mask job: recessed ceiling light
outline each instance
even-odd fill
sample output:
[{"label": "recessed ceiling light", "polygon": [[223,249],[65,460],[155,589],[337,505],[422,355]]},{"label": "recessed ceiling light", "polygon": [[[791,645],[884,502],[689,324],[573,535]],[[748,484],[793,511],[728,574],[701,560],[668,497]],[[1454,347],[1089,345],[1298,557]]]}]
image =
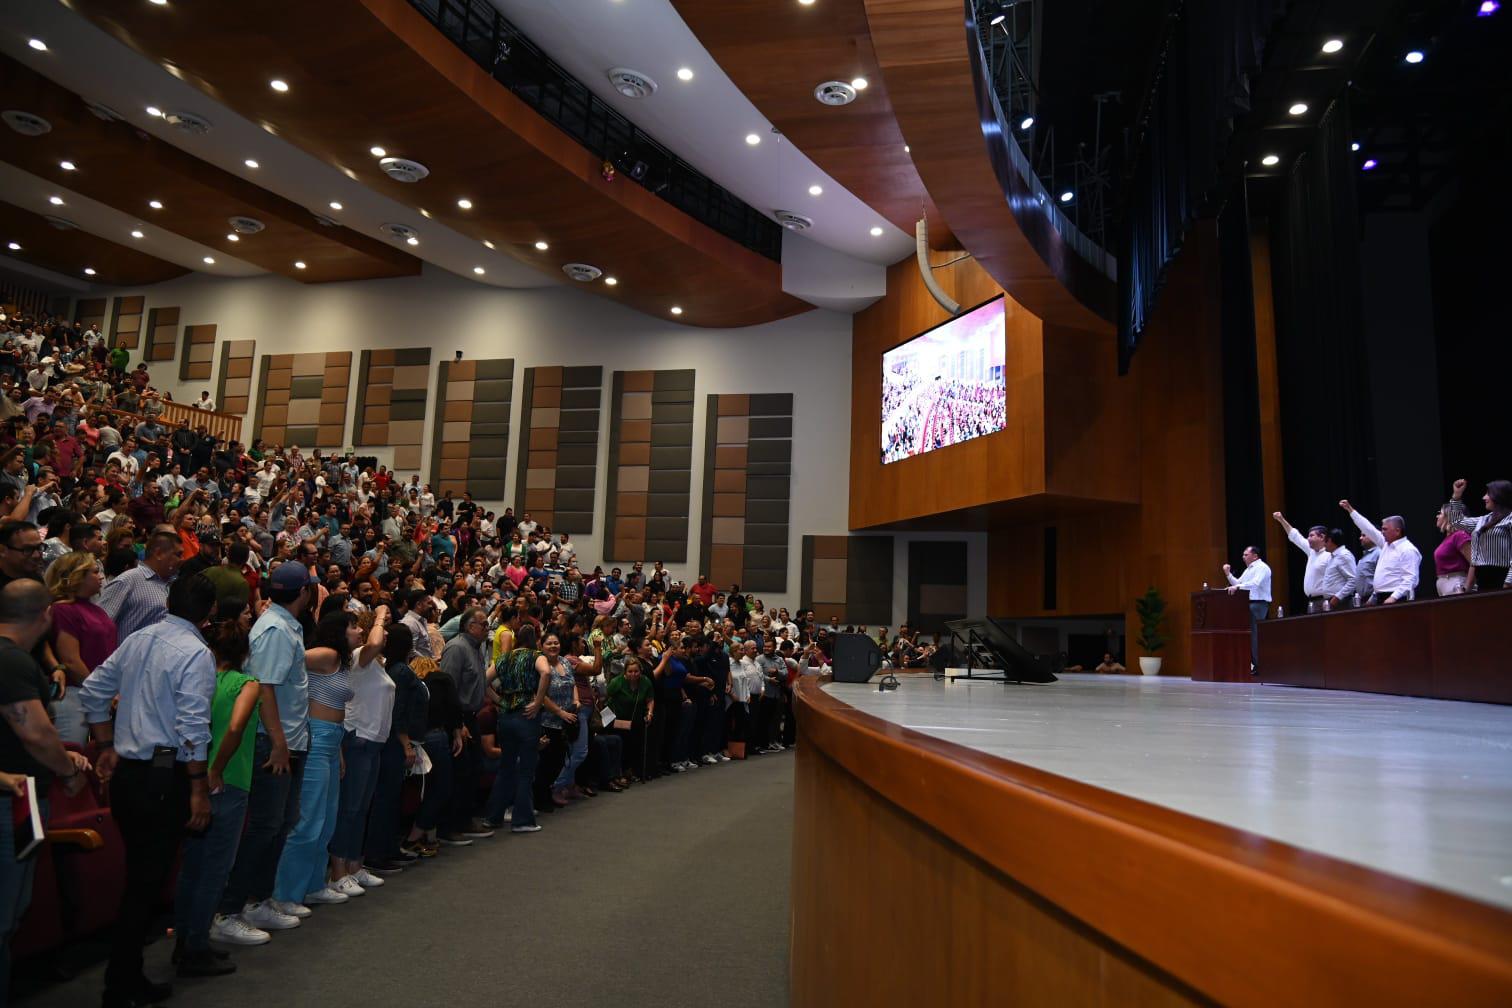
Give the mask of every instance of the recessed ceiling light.
[{"label": "recessed ceiling light", "polygon": [[96,275],[96,270],[91,267],[86,267],[83,271],[85,275],[93,276]]},{"label": "recessed ceiling light", "polygon": [[431,220],[432,216],[428,211],[423,208],[420,208],[419,211],[423,217]]},{"label": "recessed ceiling light", "polygon": [[20,251],[23,247],[18,243],[13,241],[8,243],[8,248],[12,251]]},{"label": "recessed ceiling light", "polygon": [[406,239],[407,244],[412,246],[416,246],[420,243],[418,237],[412,236]]},{"label": "recessed ceiling light", "polygon": [[468,210],[472,209],[473,205],[471,200],[466,198],[457,199],[457,207],[464,210]]},{"label": "recessed ceiling light", "polygon": [[160,210],[164,207],[161,201],[155,199],[148,202],[151,209]]},{"label": "recessed ceiling light", "polygon": [[230,242],[239,242],[239,236],[233,233],[228,233],[226,236],[226,240]]},{"label": "recessed ceiling light", "polygon": [[148,115],[154,117],[161,117],[163,113],[160,109],[154,106],[147,106],[145,110]]},{"label": "recessed ceiling light", "polygon": [[472,271],[477,275],[484,275],[486,271],[484,267],[480,266],[475,266]]},{"label": "recessed ceiling light", "polygon": [[1322,45],[1322,52],[1332,54],[1341,51],[1344,46],[1343,40],[1339,39],[1329,39]]},{"label": "recessed ceiling light", "polygon": [[810,186],[808,189],[809,194],[816,197],[822,195],[823,191],[822,186],[816,184]]},{"label": "recessed ceiling light", "polygon": [[336,201],[332,201],[328,203],[329,208],[335,211],[339,211],[343,209],[343,205],[339,202]]},{"label": "recessed ceiling light", "polygon": [[1273,166],[1279,163],[1280,159],[1278,155],[1274,154],[1268,154],[1262,158],[1262,164],[1266,166]]},{"label": "recessed ceiling light", "polygon": [[852,87],[857,91],[863,91],[868,85],[868,80],[864,77],[856,77],[850,82]]},{"label": "recessed ceiling light", "polygon": [[1296,102],[1291,105],[1288,110],[1289,114],[1295,116],[1304,115],[1308,110],[1308,104],[1301,102]]},{"label": "recessed ceiling light", "polygon": [[387,154],[386,149],[380,146],[370,147],[370,154],[376,158],[384,158]]},{"label": "recessed ceiling light", "polygon": [[138,229],[130,232],[131,236],[135,239],[142,239],[145,237],[144,232]]},{"label": "recessed ceiling light", "polygon": [[810,6],[814,4],[815,0],[798,0],[798,4],[805,6]]},{"label": "recessed ceiling light", "polygon": [[48,47],[45,42],[39,39],[33,38],[28,41],[29,47],[36,51],[43,52],[48,51]]},{"label": "recessed ceiling light", "polygon": [[693,80],[694,74],[690,68],[684,67],[677,70],[677,77],[684,82]]},{"label": "recessed ceiling light", "polygon": [[883,233],[883,228],[879,226],[873,226],[869,232],[872,237],[881,237]]},{"label": "recessed ceiling light", "polygon": [[1026,131],[1033,127],[1036,119],[1032,116],[1025,116],[1020,122],[1019,126],[1021,130]]},{"label": "recessed ceiling light", "polygon": [[616,286],[618,282],[616,278],[612,276],[609,276],[604,279],[605,284],[609,286]]},{"label": "recessed ceiling light", "polygon": [[746,135],[745,140],[746,144],[752,146],[758,145],[761,141],[760,135],[754,133],[750,133]]},{"label": "recessed ceiling light", "polygon": [[289,86],[286,82],[280,79],[274,79],[270,81],[269,86],[277,92],[284,93],[288,92]]},{"label": "recessed ceiling light", "polygon": [[905,144],[904,146],[904,150],[906,154],[911,152],[911,149],[909,145]]},{"label": "recessed ceiling light", "polygon": [[64,201],[61,197],[54,195],[49,197],[49,203],[56,206],[64,205]]},{"label": "recessed ceiling light", "polygon": [[1074,198],[1074,192],[1067,190],[1060,193],[1059,200],[1062,203],[1070,203]]},{"label": "recessed ceiling light", "polygon": [[168,4],[168,0],[150,0],[148,1],[154,5],[161,6],[165,6]]},{"label": "recessed ceiling light", "polygon": [[683,309],[679,306],[672,306],[670,310],[671,314],[676,315],[680,315],[683,313]]},{"label": "recessed ceiling light", "polygon": [[297,269],[301,270],[306,269],[307,264],[303,261],[295,261],[293,265]]},{"label": "recessed ceiling light", "polygon": [[1352,152],[1358,152],[1361,146],[1359,142],[1352,142],[1350,146]]},{"label": "recessed ceiling light", "polygon": [[215,258],[208,256],[203,257],[203,262],[208,265],[213,265],[215,262]]},{"label": "recessed ceiling light", "polygon": [[489,240],[484,240],[482,243],[485,247],[491,249],[491,250],[496,248],[495,244]]},{"label": "recessed ceiling light", "polygon": [[1368,158],[1362,165],[1362,170],[1368,171],[1373,170],[1377,167],[1378,163],[1376,159],[1372,158]]},{"label": "recessed ceiling light", "polygon": [[1404,58],[1407,63],[1412,64],[1418,64],[1424,61],[1425,56],[1423,52],[1419,50],[1411,50],[1405,54]]},{"label": "recessed ceiling light", "polygon": [[547,251],[549,247],[548,243],[544,241],[538,241],[533,244],[537,251]]},{"label": "recessed ceiling light", "polygon": [[71,161],[65,160],[60,162],[60,169],[67,171],[72,171],[76,170],[76,165]]},{"label": "recessed ceiling light", "polygon": [[244,165],[250,169],[255,169],[259,168],[259,163],[254,159],[249,158],[244,160]]}]

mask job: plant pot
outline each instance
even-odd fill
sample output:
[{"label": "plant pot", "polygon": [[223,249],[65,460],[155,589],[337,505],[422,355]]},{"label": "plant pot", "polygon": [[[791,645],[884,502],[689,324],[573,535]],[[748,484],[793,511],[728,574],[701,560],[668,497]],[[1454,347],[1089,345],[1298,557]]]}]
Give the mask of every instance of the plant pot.
[{"label": "plant pot", "polygon": [[1159,675],[1162,662],[1162,658],[1158,657],[1140,657],[1138,660],[1142,674],[1146,676],[1155,676]]}]

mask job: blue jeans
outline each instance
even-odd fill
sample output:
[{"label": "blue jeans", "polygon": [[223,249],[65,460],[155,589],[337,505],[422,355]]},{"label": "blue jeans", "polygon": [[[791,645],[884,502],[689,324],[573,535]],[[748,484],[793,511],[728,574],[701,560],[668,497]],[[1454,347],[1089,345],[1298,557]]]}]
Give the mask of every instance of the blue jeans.
[{"label": "blue jeans", "polygon": [[341,724],[311,719],[310,724],[310,748],[302,776],[299,820],[287,839],[279,861],[273,889],[273,899],[285,902],[301,902],[306,894],[326,888],[328,871],[326,850],[335,827],[340,795],[340,747],[344,732]]},{"label": "blue jeans", "polygon": [[307,754],[303,752],[290,753],[289,773],[276,775],[264,767],[271,754],[271,743],[266,735],[259,733],[255,741],[252,786],[248,796],[248,821],[220,907],[220,912],[227,915],[240,913],[246,904],[260,902],[272,896],[275,875],[286,840],[299,817],[303,774]]},{"label": "blue jeans", "polygon": [[246,817],[249,792],[227,785],[220,793],[211,796],[212,818],[206,831],[200,836],[189,834],[183,849],[175,900],[175,934],[183,939],[186,949],[203,950],[209,947],[208,932],[236,857]]},{"label": "blue jeans", "polygon": [[397,736],[391,736],[381,749],[377,775],[366,827],[365,853],[368,863],[379,865],[398,856],[401,806],[405,773],[404,748]]},{"label": "blue jeans", "polygon": [[77,691],[77,687],[70,685],[64,697],[52,705],[52,713],[56,730],[63,741],[82,746],[88,739],[89,735],[82,708],[81,696]]},{"label": "blue jeans", "polygon": [[[9,990],[10,972],[10,938],[17,929],[31,901],[37,854],[20,863],[15,859],[14,830],[12,815],[12,795],[0,795],[0,1003],[4,1003]],[[42,808],[43,819],[48,818],[45,802]]]},{"label": "blue jeans", "polygon": [[432,729],[425,737],[423,746],[432,763],[431,771],[424,776],[422,786],[422,799],[414,821],[415,828],[425,831],[436,829],[450,798],[453,784],[453,760],[450,737],[444,730]]},{"label": "blue jeans", "polygon": [[575,729],[577,733],[574,738],[570,733],[574,730],[574,726],[567,726],[570,742],[568,756],[552,787],[554,791],[566,789],[574,784],[576,772],[585,760],[587,756],[589,737],[589,727],[588,718],[593,715],[593,707],[589,706],[578,710],[579,719]]},{"label": "blue jeans", "polygon": [[346,860],[356,860],[362,857],[364,836],[369,809],[377,782],[380,757],[385,743],[361,739],[353,732],[346,732],[342,745],[342,751],[345,761],[345,773],[340,782],[340,796],[336,822],[328,848],[331,856]]},{"label": "blue jeans", "polygon": [[489,802],[488,819],[501,822],[505,805],[513,801],[512,827],[534,825],[535,819],[532,791],[539,755],[540,725],[538,717],[527,717],[522,713],[501,713],[498,718],[496,740],[501,752],[500,766]]}]

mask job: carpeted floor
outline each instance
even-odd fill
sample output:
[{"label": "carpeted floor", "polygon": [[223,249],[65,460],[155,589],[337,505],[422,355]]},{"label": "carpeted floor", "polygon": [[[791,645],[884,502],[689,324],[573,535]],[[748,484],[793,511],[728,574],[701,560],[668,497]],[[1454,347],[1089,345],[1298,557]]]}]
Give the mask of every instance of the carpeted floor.
[{"label": "carpeted floor", "polygon": [[[540,834],[496,836],[467,848],[443,848],[441,856],[395,877],[383,888],[343,905],[321,908],[297,930],[276,933],[270,945],[233,951],[239,971],[223,979],[175,981],[174,1008],[265,1002],[287,1008],[309,1005],[457,1006],[480,1003],[671,1008],[703,1006],[776,1008],[787,1004],[793,755],[789,753],[707,768],[594,799],[544,817]],[[67,983],[42,983],[20,971],[15,1004],[43,1008],[98,1004],[104,964],[96,962]],[[171,978],[166,939],[148,948],[148,974],[158,980]]]}]

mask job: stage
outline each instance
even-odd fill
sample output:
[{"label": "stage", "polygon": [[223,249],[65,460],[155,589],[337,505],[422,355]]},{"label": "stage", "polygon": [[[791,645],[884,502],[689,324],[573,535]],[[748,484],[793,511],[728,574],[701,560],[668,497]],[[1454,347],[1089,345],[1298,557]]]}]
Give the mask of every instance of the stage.
[{"label": "stage", "polygon": [[922,676],[904,677],[897,691],[879,692],[874,685],[831,683],[825,691],[862,712],[928,735],[1137,799],[1506,908],[1512,908],[1512,707],[1261,685],[1205,683],[1162,677],[1064,675],[1058,683],[1043,685],[945,682]]}]

